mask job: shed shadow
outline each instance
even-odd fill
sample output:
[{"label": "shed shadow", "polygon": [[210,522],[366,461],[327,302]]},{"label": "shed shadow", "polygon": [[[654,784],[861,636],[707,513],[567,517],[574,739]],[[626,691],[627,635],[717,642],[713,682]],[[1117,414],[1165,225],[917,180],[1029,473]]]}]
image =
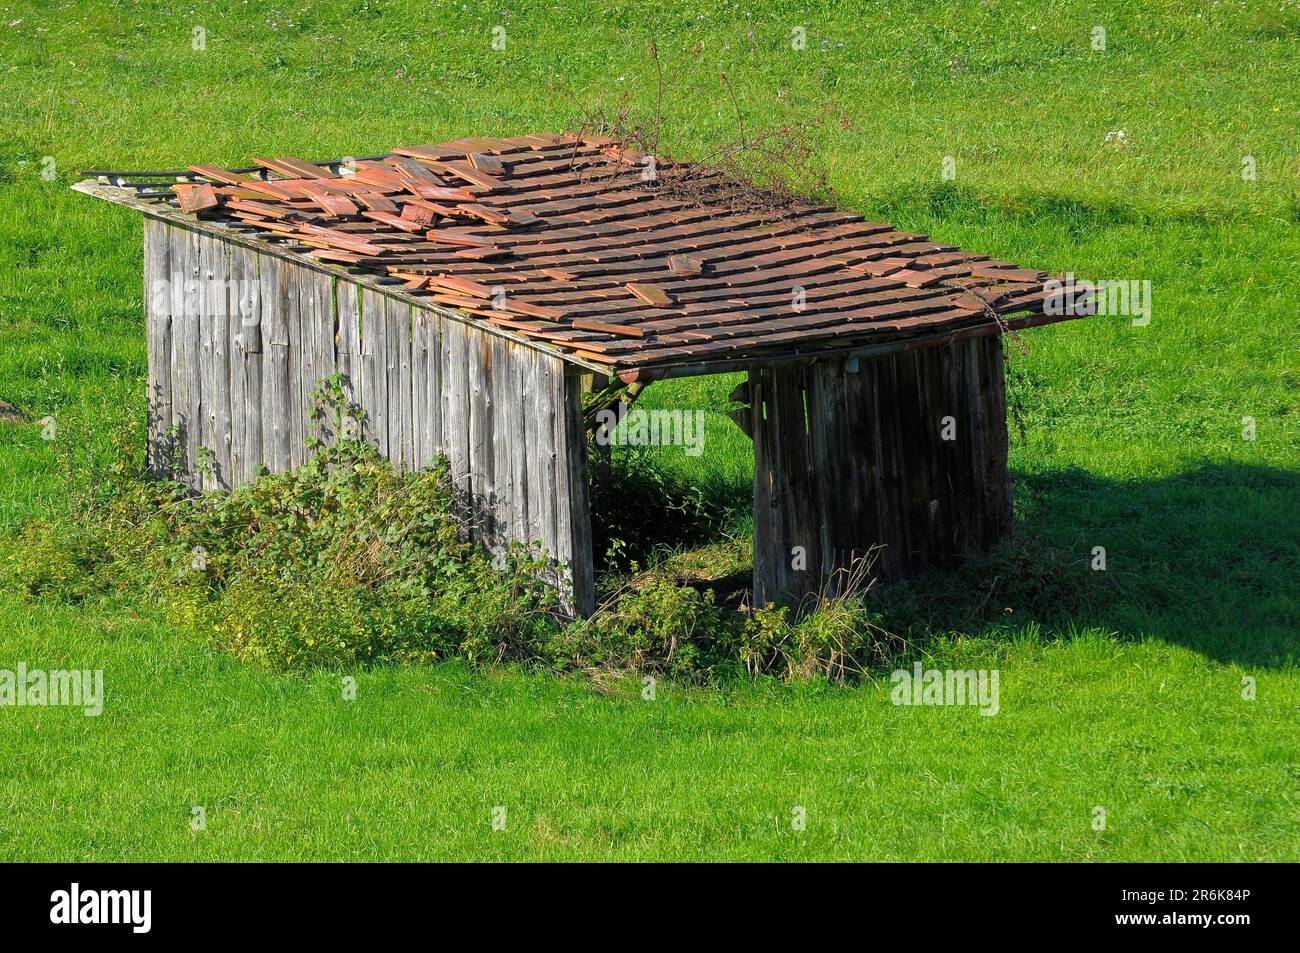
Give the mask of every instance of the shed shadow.
[{"label": "shed shadow", "polygon": [[[875,599],[889,630],[916,640],[929,632],[960,631],[998,637],[1037,624],[1049,639],[1083,629],[1101,629],[1127,641],[1151,637],[1194,650],[1215,661],[1276,668],[1300,657],[1300,472],[1233,462],[1204,463],[1170,477],[1115,481],[1076,468],[1012,473],[1015,514],[1014,538],[994,553],[969,559],[962,568],[906,582],[878,592]],[[645,566],[655,552],[692,550],[749,532],[753,490],[749,480],[714,478],[665,463],[652,452],[615,454],[610,462],[593,455],[593,523],[597,569],[624,568],[631,559]],[[711,577],[695,576],[687,584],[714,589],[720,603],[741,605],[748,585],[733,561]],[[1095,547],[1104,548],[1105,570],[1093,570]]]},{"label": "shed shadow", "polygon": [[1215,462],[1163,479],[1114,481],[1074,469],[1035,473],[1013,473],[1016,518],[1014,539],[992,554],[972,560],[957,571],[914,580],[879,594],[878,601],[887,625],[898,629],[994,633],[1036,622],[1049,638],[1082,628],[1099,628],[1125,639],[1152,637],[1193,650],[1215,661],[1276,668],[1300,658],[1300,473],[1262,466]]}]

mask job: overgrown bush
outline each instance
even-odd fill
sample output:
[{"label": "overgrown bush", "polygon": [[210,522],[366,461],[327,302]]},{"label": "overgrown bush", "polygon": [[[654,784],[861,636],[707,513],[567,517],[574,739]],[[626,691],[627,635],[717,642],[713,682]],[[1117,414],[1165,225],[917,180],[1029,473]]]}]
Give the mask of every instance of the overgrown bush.
[{"label": "overgrown bush", "polygon": [[[796,624],[783,609],[742,613],[671,574],[654,575],[610,594],[591,620],[568,621],[561,616],[545,560],[520,545],[497,557],[470,543],[444,463],[415,473],[398,473],[367,444],[338,436],[314,447],[310,462],[291,473],[262,476],[230,492],[192,493],[181,484],[146,474],[139,421],[119,431],[113,462],[101,470],[71,474],[72,506],[62,519],[32,523],[2,550],[0,584],[32,596],[79,603],[120,598],[156,605],[174,622],[213,638],[241,658],[279,669],[424,662],[455,657],[488,666],[505,661],[560,670],[646,672],[699,682],[729,673],[843,680],[882,657],[873,620],[859,594],[824,601]],[[339,436],[357,409],[347,406],[337,378],[318,393],[325,432]],[[686,503],[686,518],[709,518]]]},{"label": "overgrown bush", "polygon": [[588,669],[607,669],[666,674],[697,681],[728,660],[728,652],[746,621],[737,611],[716,605],[711,593],[703,593],[673,580],[659,579],[613,598],[589,620],[572,623],[561,632],[552,647],[554,657],[565,665]]}]

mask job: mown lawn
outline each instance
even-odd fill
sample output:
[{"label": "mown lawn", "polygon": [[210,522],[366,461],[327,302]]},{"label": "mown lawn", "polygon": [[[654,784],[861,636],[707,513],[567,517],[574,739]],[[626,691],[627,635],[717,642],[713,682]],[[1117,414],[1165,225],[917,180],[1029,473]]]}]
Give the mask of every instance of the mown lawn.
[{"label": "mown lawn", "polygon": [[[103,668],[109,697],[98,719],[65,709],[0,709],[0,856],[17,859],[486,858],[1299,859],[1300,454],[1296,308],[1300,251],[1296,3],[1031,2],[751,4],[439,4],[353,0],[308,5],[27,2],[0,12],[0,398],[38,419],[49,414],[77,455],[109,455],[109,421],[144,394],[139,218],[68,191],[82,167],[169,168],[196,160],[241,164],[251,152],[326,158],[462,136],[575,127],[588,106],[654,108],[653,30],[667,84],[662,100],[666,151],[696,157],[735,135],[737,107],[748,129],[816,116],[815,152],[844,204],[942,240],[1049,270],[1153,282],[1152,323],[1105,317],[1029,332],[1012,360],[1024,431],[1012,443],[1020,558],[892,595],[888,612],[935,629],[928,665],[1000,669],[1001,711],[890,705],[888,672],[855,689],[758,683],[695,691],[663,684],[650,702],[635,683],[597,690],[587,681],[446,666],[358,673],[357,700],[342,700],[339,672],[284,677],[243,664],[129,604],[71,607],[0,592],[0,665]],[[66,509],[68,491],[36,423],[0,423],[0,548],[30,519]],[[718,494],[743,493],[751,464],[741,433],[715,413],[703,457],[663,456]],[[654,385],[644,400],[662,406],[718,406],[733,384],[722,378]],[[1089,572],[1093,547],[1106,547],[1107,573]],[[789,48],[793,27],[806,28],[807,50]],[[207,809],[206,831],[191,830],[193,807]],[[492,50],[493,27],[505,28],[506,50]],[[1097,25],[1106,28],[1106,51],[1091,49]],[[941,178],[944,156],[956,159],[956,179]]]},{"label": "mown lawn", "polygon": [[[845,691],[769,685],[694,695],[660,685],[655,701],[642,701],[639,682],[604,694],[547,676],[487,675],[455,667],[379,671],[359,677],[355,702],[343,701],[338,675],[274,678],[196,645],[125,610],[92,616],[51,608],[38,613],[3,602],[6,652],[68,666],[103,665],[108,689],[104,713],[95,719],[67,709],[5,711],[6,768],[0,784],[0,853],[9,858],[75,859],[512,858],[1197,859],[1295,858],[1294,684],[1280,675],[1261,674],[1257,702],[1241,701],[1238,671],[1157,641],[1127,647],[1090,635],[1062,644],[967,645],[944,654],[954,664],[1002,668],[1001,712],[984,718],[971,708],[902,708],[889,704],[888,683]],[[206,809],[206,831],[190,830],[194,806]],[[1091,828],[1095,807],[1106,808],[1106,831]],[[496,807],[505,807],[505,830],[491,827]],[[806,813],[802,832],[792,826],[799,807]]]}]

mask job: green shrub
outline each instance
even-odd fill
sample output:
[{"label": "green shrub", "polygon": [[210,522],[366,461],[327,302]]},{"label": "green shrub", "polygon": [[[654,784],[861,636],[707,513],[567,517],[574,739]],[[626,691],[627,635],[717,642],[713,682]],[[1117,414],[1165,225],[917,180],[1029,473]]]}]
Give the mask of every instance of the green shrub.
[{"label": "green shrub", "polygon": [[95,577],[100,558],[99,540],[95,534],[70,528],[60,535],[52,524],[44,520],[30,524],[19,539],[19,547],[6,560],[2,576],[9,586],[15,586],[34,596],[48,596],[64,602],[79,603],[96,591]]},{"label": "green shrub", "polygon": [[711,668],[726,659],[745,618],[735,610],[716,605],[711,592],[702,593],[691,587],[662,578],[626,592],[596,613],[591,619],[573,623],[559,634],[551,652],[566,663],[589,669],[604,668],[673,675],[695,681],[705,676]]},{"label": "green shrub", "polygon": [[794,679],[810,679],[819,677],[838,682],[844,682],[858,675],[869,666],[892,658],[898,647],[881,626],[879,615],[870,610],[861,596],[851,594],[820,602],[814,610],[792,628],[792,646],[787,677]]},{"label": "green shrub", "polygon": [[[138,420],[121,430],[112,462],[89,472],[84,461],[70,463],[76,500],[66,518],[30,524],[0,560],[0,583],[30,596],[75,602],[122,597],[155,604],[175,623],[208,635],[242,659],[280,669],[416,663],[461,658],[483,667],[508,662],[565,670],[657,673],[688,681],[706,681],[734,671],[785,678],[845,679],[879,655],[872,618],[856,596],[823,601],[796,623],[784,608],[741,613],[673,574],[652,574],[608,597],[592,619],[569,622],[561,616],[548,562],[519,545],[496,557],[470,542],[444,461],[415,473],[398,473],[367,444],[337,436],[314,446],[310,462],[290,473],[262,476],[230,492],[192,493],[176,482],[151,478],[144,469]],[[353,415],[337,378],[326,382],[318,396],[327,434],[342,435],[344,417]],[[714,520],[703,501],[678,493],[679,516],[689,524]]]},{"label": "green shrub", "polygon": [[[519,546],[493,564],[491,555],[469,543],[444,463],[416,473],[398,473],[363,442],[340,439],[316,445],[310,462],[291,473],[263,476],[232,491],[194,495],[175,482],[147,477],[137,442],[125,430],[119,454],[104,472],[77,475],[82,491],[64,522],[31,524],[6,554],[1,571],[5,584],[29,594],[75,602],[130,593],[154,598],[173,620],[209,633],[241,657],[284,668],[420,661],[459,656],[483,663],[533,657],[558,626],[555,593],[544,584],[546,564]],[[325,383],[319,396],[323,414],[333,417],[332,433],[342,433],[342,391],[336,379]]]}]

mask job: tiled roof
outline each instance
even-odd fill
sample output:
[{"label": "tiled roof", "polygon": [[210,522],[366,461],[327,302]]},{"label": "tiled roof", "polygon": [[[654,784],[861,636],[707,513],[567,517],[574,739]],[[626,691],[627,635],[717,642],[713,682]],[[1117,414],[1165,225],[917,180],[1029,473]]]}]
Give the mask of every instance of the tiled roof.
[{"label": "tiled roof", "polygon": [[295,158],[255,158],[245,171],[198,164],[149,195],[203,219],[223,219],[282,238],[315,259],[402,279],[410,292],[615,371],[793,356],[903,339],[915,340],[1011,322],[1014,327],[1043,322],[1044,273],[957,249],[836,208],[799,202],[752,213],[709,202],[708,175],[689,177],[696,185],[689,196],[662,186],[687,166],[658,166],[658,178],[648,178],[646,157],[604,138],[548,135],[476,139],[397,149],[384,156],[314,165]]}]

